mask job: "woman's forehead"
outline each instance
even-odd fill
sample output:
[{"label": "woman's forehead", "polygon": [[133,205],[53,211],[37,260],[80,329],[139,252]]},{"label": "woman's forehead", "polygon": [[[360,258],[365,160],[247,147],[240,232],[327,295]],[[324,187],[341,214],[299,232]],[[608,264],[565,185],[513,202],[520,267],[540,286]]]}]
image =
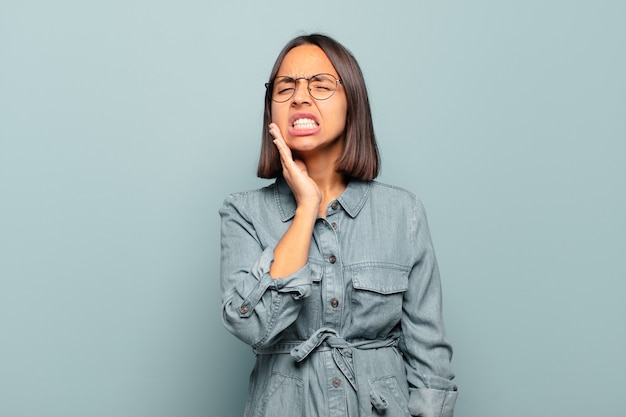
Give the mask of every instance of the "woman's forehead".
[{"label": "woman's forehead", "polygon": [[309,77],[316,74],[323,73],[329,73],[333,75],[337,75],[336,71],[329,59],[322,49],[317,46],[308,44],[296,47],[290,50],[286,55],[281,64],[277,75],[282,76],[289,76],[294,78],[303,77]]}]

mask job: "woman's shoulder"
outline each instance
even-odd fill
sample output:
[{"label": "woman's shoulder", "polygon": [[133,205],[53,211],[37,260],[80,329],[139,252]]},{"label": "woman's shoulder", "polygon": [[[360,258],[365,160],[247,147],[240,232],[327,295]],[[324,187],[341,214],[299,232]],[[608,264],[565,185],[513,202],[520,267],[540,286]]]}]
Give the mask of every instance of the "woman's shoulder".
[{"label": "woman's shoulder", "polygon": [[224,200],[223,207],[234,206],[253,206],[258,205],[262,201],[266,200],[269,198],[274,198],[276,183],[272,183],[272,184],[265,186],[259,188],[236,192],[227,195]]},{"label": "woman's shoulder", "polygon": [[400,186],[380,182],[376,180],[370,181],[371,195],[370,197],[374,205],[381,205],[387,208],[396,209],[405,212],[408,210],[414,212],[418,216],[425,216],[425,208],[419,196],[413,192]]},{"label": "woman's shoulder", "polygon": [[241,199],[252,198],[259,195],[263,195],[268,193],[272,193],[276,185],[277,184],[273,183],[259,188],[235,192],[231,193],[226,196],[226,199]]},{"label": "woman's shoulder", "polygon": [[420,201],[416,194],[409,190],[405,188],[398,186],[381,182],[376,180],[371,180],[372,195],[386,198],[390,198],[406,200],[412,202]]}]

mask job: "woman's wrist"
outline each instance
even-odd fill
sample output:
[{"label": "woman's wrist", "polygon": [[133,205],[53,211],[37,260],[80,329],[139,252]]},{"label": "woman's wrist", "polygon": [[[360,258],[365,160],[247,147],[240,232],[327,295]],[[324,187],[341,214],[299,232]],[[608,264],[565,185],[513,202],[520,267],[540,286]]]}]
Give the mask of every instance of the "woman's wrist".
[{"label": "woman's wrist", "polygon": [[319,203],[316,204],[310,203],[306,204],[298,204],[295,212],[295,216],[299,218],[308,218],[314,221],[317,217],[319,210]]}]

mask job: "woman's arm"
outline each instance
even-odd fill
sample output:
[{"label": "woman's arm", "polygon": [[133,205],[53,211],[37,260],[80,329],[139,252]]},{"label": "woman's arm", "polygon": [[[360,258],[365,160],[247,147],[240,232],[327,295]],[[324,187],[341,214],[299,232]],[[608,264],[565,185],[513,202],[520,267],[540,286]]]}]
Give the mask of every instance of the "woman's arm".
[{"label": "woman's arm", "polygon": [[277,125],[273,123],[269,126],[271,134],[275,137],[274,142],[279,151],[283,168],[283,176],[291,189],[296,201],[297,207],[293,221],[289,228],[274,249],[274,259],[270,271],[271,277],[278,278],[290,274],[301,268],[307,263],[311,239],[321,200],[321,194],[315,182],[308,176],[306,167],[302,161],[293,160],[291,151],[286,144]]},{"label": "woman's arm", "polygon": [[283,166],[283,175],[296,199],[297,207],[294,217],[286,230],[274,247],[264,247],[256,229],[269,226],[252,218],[247,207],[248,202],[245,197],[228,197],[220,211],[222,221],[221,278],[223,310],[223,321],[226,328],[240,339],[254,347],[259,347],[272,344],[284,329],[291,325],[297,318],[301,307],[300,299],[309,295],[313,272],[308,263],[308,257],[313,229],[321,200],[321,194],[317,186],[309,176],[303,163],[294,160],[276,125],[272,124],[270,128],[280,153]]},{"label": "woman's arm", "polygon": [[[290,274],[275,280],[270,274],[270,267],[273,263],[275,246],[272,242],[271,233],[263,229],[271,226],[255,214],[260,209],[262,197],[256,193],[249,194],[245,193],[228,196],[220,210],[221,220],[221,276],[222,316],[225,327],[238,338],[253,347],[260,347],[272,344],[284,329],[291,325],[297,318],[302,304],[300,299],[310,294],[313,277],[311,267],[307,264]],[[286,227],[279,221],[270,227]]]},{"label": "woman's arm", "polygon": [[414,205],[411,226],[411,238],[416,252],[415,261],[409,277],[409,289],[405,292],[403,304],[402,333],[400,348],[404,354],[410,391],[409,410],[411,414],[426,417],[452,417],[457,394],[457,387],[452,381],[454,377],[450,364],[453,350],[446,339],[442,313],[442,298],[439,272],[423,206],[416,200]]}]

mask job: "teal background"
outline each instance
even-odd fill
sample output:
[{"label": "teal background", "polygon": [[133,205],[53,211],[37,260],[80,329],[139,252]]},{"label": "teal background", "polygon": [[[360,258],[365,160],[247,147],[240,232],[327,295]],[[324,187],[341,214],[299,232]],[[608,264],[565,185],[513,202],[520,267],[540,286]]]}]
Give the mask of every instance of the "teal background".
[{"label": "teal background", "polygon": [[218,209],[226,194],[268,184],[254,177],[261,129],[264,83],[279,49],[294,35],[319,30],[337,38],[356,54],[368,82],[383,164],[382,181],[404,186],[420,196],[426,207],[443,277],[445,314],[460,394],[455,415],[462,417],[623,416],[625,331],[626,167],[626,3],[619,1],[477,1],[295,2],[118,0],[97,2],[79,1],[5,0],[0,5],[0,414],[4,417],[234,417],[242,414],[253,356],[249,348],[225,331],[220,322]]}]

